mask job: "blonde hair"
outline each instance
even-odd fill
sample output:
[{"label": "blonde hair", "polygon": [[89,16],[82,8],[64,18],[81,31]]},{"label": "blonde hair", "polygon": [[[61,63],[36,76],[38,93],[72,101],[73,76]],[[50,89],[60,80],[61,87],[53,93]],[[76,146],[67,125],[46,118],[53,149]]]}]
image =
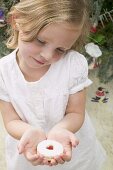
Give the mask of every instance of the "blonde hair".
[{"label": "blonde hair", "polygon": [[7,42],[7,47],[11,49],[15,49],[18,45],[18,35],[19,33],[18,29],[14,29],[13,25],[15,20],[17,25],[18,25],[25,35],[22,39],[23,41],[27,41],[28,42],[33,40],[37,35],[41,29],[48,25],[52,23],[59,22],[66,22],[80,25],[79,24],[83,23],[82,31],[80,36],[72,48],[76,49],[82,45],[88,32],[89,23],[88,10],[88,0],[39,0],[21,0],[19,3],[12,7],[10,13],[9,11],[9,15],[10,19],[12,17],[11,23],[10,36]]}]

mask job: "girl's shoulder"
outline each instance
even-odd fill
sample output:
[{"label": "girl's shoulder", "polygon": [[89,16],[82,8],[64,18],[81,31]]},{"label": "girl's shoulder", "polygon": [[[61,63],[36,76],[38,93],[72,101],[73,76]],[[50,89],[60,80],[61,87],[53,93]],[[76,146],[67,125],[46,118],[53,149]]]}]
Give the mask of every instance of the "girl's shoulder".
[{"label": "girl's shoulder", "polygon": [[67,60],[69,60],[69,65],[68,63],[69,69],[66,70],[69,70],[69,84],[70,94],[73,94],[83,89],[91,84],[92,82],[93,81],[89,80],[88,75],[88,64],[86,58],[81,54],[75,51],[71,51],[67,56]]},{"label": "girl's shoulder", "polygon": [[81,66],[79,65],[84,66],[84,63],[86,66],[87,62],[87,61],[84,55],[76,51],[72,50],[71,51],[67,53],[65,57],[68,63],[69,62],[71,64],[73,64],[77,66],[77,65]]},{"label": "girl's shoulder", "polygon": [[16,57],[16,50],[15,50],[9,54],[5,56],[0,59],[0,68],[7,68],[8,70],[8,66],[9,68],[12,64],[12,62],[13,64]]},{"label": "girl's shoulder", "polygon": [[65,59],[67,64],[66,63],[68,69],[72,72],[74,72],[79,73],[84,71],[82,70],[88,70],[88,63],[86,58],[85,57],[85,56],[78,52],[73,50],[72,50],[68,53],[67,54],[64,58]]},{"label": "girl's shoulder", "polygon": [[61,74],[61,71],[67,75],[76,76],[76,77],[81,76],[81,74],[89,73],[88,72],[88,64],[86,59],[85,56],[76,51],[72,50],[68,52],[61,60],[57,62],[57,69],[59,74],[59,69]]}]

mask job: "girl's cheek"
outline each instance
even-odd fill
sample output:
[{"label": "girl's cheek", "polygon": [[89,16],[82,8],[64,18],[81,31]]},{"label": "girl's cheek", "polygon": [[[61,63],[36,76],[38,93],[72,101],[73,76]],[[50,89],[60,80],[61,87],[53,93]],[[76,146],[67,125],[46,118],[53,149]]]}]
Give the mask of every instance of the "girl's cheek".
[{"label": "girl's cheek", "polygon": [[60,60],[63,56],[61,55],[57,55],[53,57],[54,61],[56,61]]}]

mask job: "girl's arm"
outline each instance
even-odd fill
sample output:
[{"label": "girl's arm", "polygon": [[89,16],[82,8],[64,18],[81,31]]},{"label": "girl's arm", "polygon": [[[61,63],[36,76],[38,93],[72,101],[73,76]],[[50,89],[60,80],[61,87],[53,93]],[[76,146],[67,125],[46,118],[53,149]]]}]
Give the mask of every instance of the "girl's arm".
[{"label": "girl's arm", "polygon": [[22,121],[16,112],[14,108],[10,102],[7,102],[0,100],[0,109],[3,119],[4,124],[7,131],[10,135],[14,137],[14,138],[19,140],[23,136],[24,132],[30,128],[32,128],[32,126]]},{"label": "girl's arm", "polygon": [[43,130],[44,129],[38,128],[34,128],[26,122],[22,121],[16,112],[14,108],[10,102],[7,102],[0,100],[0,108],[2,115],[5,127],[8,133],[15,138],[15,139],[20,140],[18,146],[18,150],[20,154],[23,153],[27,160],[33,164],[34,165],[47,164],[47,160],[45,163],[42,156],[41,155],[37,153],[37,146],[40,141],[42,141],[46,139],[46,135]]},{"label": "girl's arm", "polygon": [[86,89],[85,89],[81,91],[76,93],[69,96],[69,98],[65,114],[64,118],[57,124],[52,128],[54,129],[59,128],[63,128],[68,130],[74,133],[78,131],[81,127],[84,121],[85,114],[85,110],[86,94]]},{"label": "girl's arm", "polygon": [[48,139],[56,140],[62,144],[64,148],[64,153],[60,156],[62,157],[55,157],[55,159],[50,163],[53,165],[57,164],[57,163],[61,164],[65,162],[66,161],[70,161],[72,156],[72,147],[76,147],[77,146],[79,142],[76,138],[74,134],[74,133],[78,131],[82,125],[84,121],[85,113],[85,107],[86,95],[86,91],[85,89],[81,91],[76,93],[69,96],[69,98],[64,118],[51,129],[48,134]]}]

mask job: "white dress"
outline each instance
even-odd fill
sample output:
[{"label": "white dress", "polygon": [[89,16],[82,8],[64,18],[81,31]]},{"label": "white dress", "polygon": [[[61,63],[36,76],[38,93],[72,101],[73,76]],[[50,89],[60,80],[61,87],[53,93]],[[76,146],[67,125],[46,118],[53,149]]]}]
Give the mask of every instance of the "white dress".
[{"label": "white dress", "polygon": [[[85,57],[77,52],[73,51],[69,52],[66,56],[50,66],[49,70],[46,73],[39,81],[33,82],[27,82],[24,78],[23,74],[20,70],[16,61],[16,49],[12,53],[7,56],[0,59],[0,99],[5,100],[3,101],[11,102],[16,111],[23,121],[27,122],[32,125],[36,127],[41,126],[46,132],[50,129],[58,122],[63,118],[69,95],[77,92],[90,85],[92,83],[88,78],[88,66]],[[6,150],[7,170],[64,170],[99,170],[105,158],[105,151],[97,140],[95,135],[95,131],[90,121],[89,117],[86,112],[84,124],[81,128],[76,134],[80,142],[80,143],[73,151],[72,161],[68,162],[63,165],[59,165],[51,167],[45,166],[33,166],[25,159],[23,155],[19,155],[17,148],[18,141],[9,135],[7,136],[6,141]]]}]

